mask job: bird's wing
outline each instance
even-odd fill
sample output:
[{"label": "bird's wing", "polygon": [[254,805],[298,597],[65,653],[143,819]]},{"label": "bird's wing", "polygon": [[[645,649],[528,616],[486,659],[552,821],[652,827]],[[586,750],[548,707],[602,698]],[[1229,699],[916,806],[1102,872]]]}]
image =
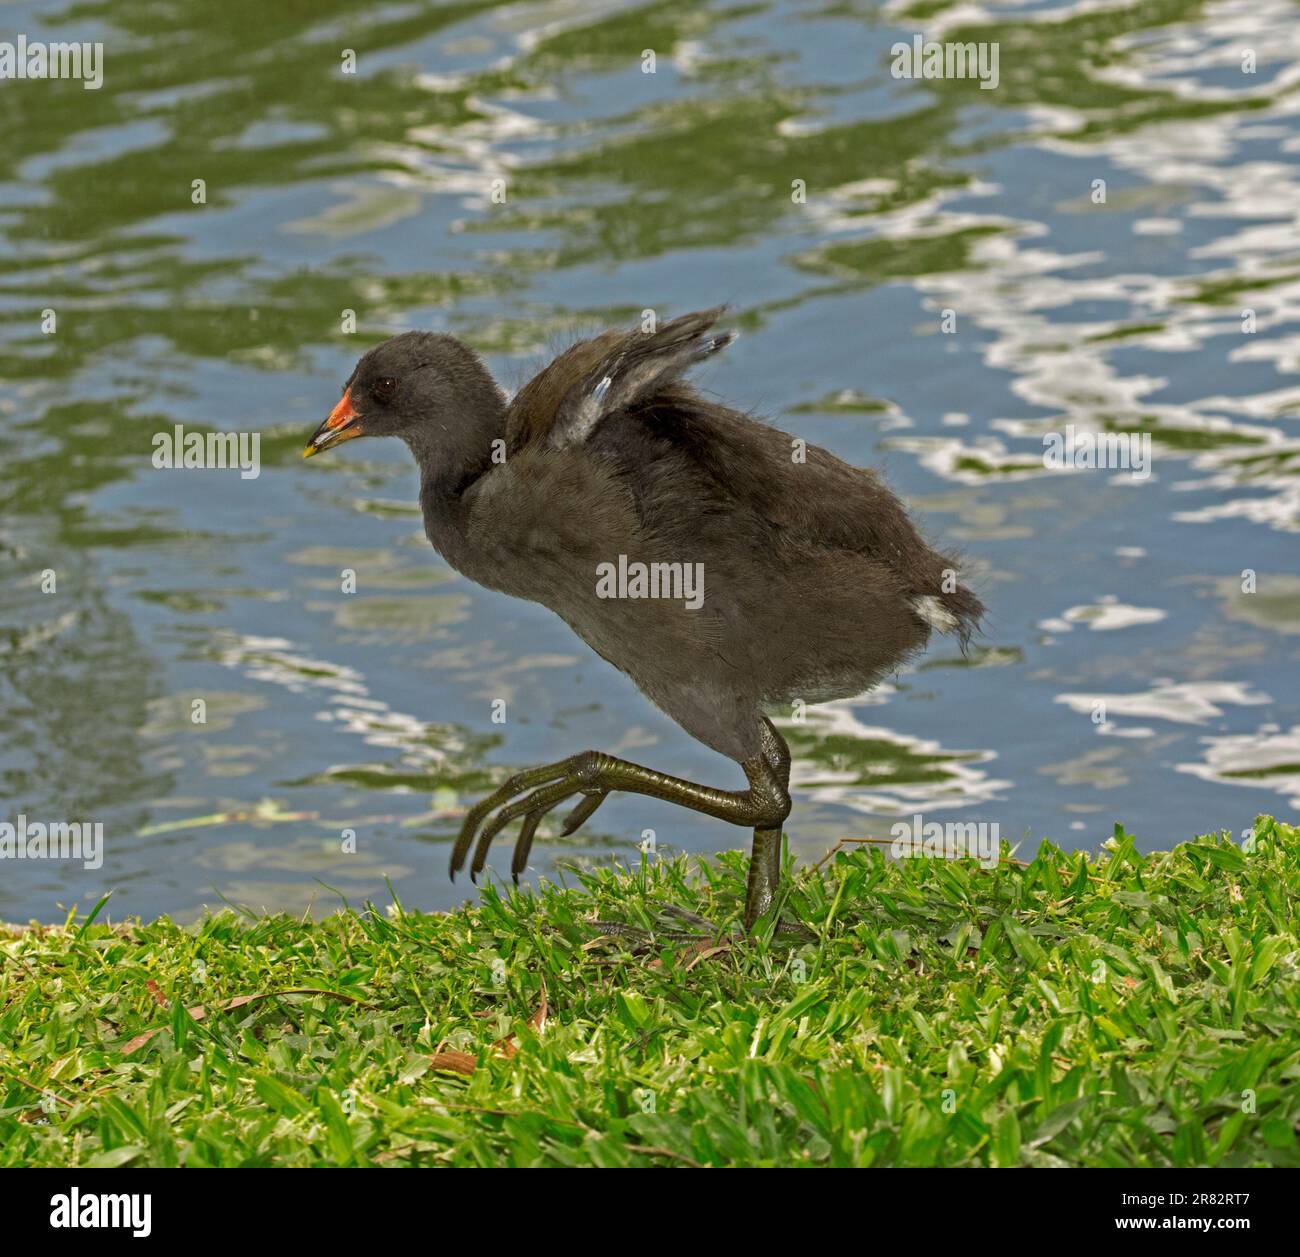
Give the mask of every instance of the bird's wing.
[{"label": "bird's wing", "polygon": [[558,449],[585,441],[603,418],[651,397],[675,381],[687,368],[730,344],[736,333],[713,334],[710,330],[726,308],[722,306],[678,317],[653,331],[607,332],[572,347],[526,384],[512,402],[507,421],[509,447],[513,450],[540,440]]}]

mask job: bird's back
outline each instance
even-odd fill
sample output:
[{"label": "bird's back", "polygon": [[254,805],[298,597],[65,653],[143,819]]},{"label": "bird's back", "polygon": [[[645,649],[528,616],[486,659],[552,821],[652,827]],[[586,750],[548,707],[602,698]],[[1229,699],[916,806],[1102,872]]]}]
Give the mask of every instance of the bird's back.
[{"label": "bird's back", "polygon": [[[573,347],[521,389],[507,413],[507,464],[485,477],[480,508],[475,509],[482,541],[529,551],[510,556],[511,583],[487,582],[550,606],[700,740],[731,754],[717,711],[853,696],[869,688],[925,644],[933,626],[968,637],[983,610],[976,596],[955,581],[955,562],[927,546],[900,503],[877,476],[735,410],[705,400],[680,380],[680,368],[654,378],[655,356],[636,333],[608,333]],[[702,606],[601,597],[597,592],[596,569],[621,558],[628,563],[698,565],[704,582]],[[660,334],[679,328],[658,356],[688,363],[726,342],[717,337],[698,348],[717,313],[710,311],[667,325]],[[648,385],[619,400],[620,371],[648,376]],[[617,404],[594,412],[589,398],[612,394]]]},{"label": "bird's back", "polygon": [[929,547],[899,501],[874,472],[856,468],[761,421],[708,401],[680,384],[603,425],[589,445],[593,456],[607,460],[632,492],[643,528],[679,554],[700,556],[710,585],[732,614],[744,617],[745,629],[762,629],[755,639],[771,702],[859,693],[925,643],[933,626],[956,633],[964,644],[983,610],[974,594],[958,582],[955,560]]}]

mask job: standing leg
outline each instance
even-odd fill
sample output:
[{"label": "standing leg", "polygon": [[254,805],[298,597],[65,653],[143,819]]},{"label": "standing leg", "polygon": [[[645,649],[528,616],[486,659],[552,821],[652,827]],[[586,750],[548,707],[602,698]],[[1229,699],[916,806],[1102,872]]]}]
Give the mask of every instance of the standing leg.
[{"label": "standing leg", "polygon": [[[744,929],[749,932],[760,917],[769,910],[779,886],[781,867],[783,831],[778,828],[755,828],[753,835],[744,920]],[[764,716],[762,723],[762,754],[778,781],[787,799],[791,760],[787,744],[769,720]]]},{"label": "standing leg", "polygon": [[782,829],[754,829],[747,883],[744,925],[745,932],[750,932],[757,920],[770,909],[779,884],[782,838]]}]

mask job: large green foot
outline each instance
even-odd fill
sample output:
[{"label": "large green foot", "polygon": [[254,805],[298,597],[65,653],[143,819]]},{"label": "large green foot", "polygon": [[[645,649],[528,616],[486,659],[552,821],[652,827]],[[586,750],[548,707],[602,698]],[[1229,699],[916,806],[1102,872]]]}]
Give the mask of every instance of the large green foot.
[{"label": "large green foot", "polygon": [[483,869],[493,838],[513,820],[523,818],[512,861],[512,874],[517,881],[526,864],[540,819],[574,795],[583,796],[567,818],[562,833],[569,834],[590,817],[610,792],[618,790],[659,798],[755,831],[748,881],[744,925],[747,932],[771,906],[780,881],[781,827],[791,808],[788,790],[790,759],[787,746],[769,721],[763,720],[762,753],[741,763],[750,787],[737,793],[699,785],[594,750],[512,776],[499,788],[469,810],[451,854],[450,875],[454,878],[474,846],[470,872],[474,880]]}]

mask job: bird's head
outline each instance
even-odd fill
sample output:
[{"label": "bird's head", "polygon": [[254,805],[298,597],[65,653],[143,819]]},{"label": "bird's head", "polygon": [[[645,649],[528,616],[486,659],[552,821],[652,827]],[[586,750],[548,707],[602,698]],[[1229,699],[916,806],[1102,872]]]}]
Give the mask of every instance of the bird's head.
[{"label": "bird's head", "polygon": [[460,341],[448,335],[414,331],[400,334],[371,349],[361,358],[344,387],[341,399],[307,442],[304,458],[361,436],[398,436],[404,438],[421,460],[456,463],[481,442],[485,433],[499,422],[504,406],[502,395],[478,357]]}]

